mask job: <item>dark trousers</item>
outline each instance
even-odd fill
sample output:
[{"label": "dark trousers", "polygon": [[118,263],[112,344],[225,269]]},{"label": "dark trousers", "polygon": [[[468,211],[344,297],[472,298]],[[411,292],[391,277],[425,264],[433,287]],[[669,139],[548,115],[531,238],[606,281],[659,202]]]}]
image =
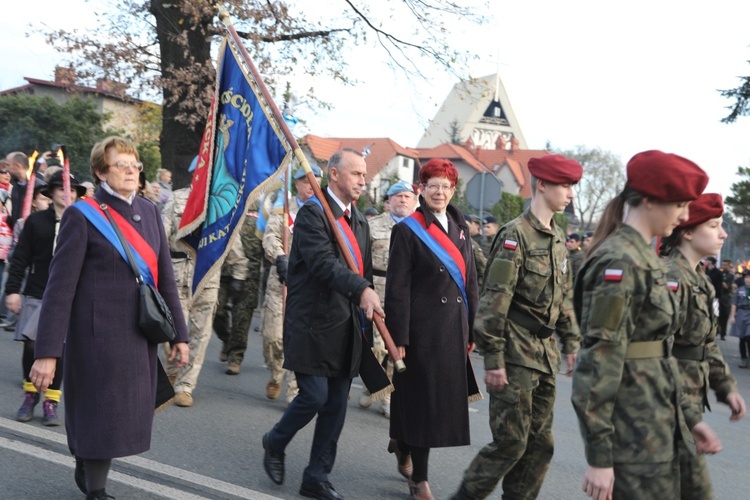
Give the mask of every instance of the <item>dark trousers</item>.
[{"label": "dark trousers", "polygon": [[337,449],[337,442],[343,427],[347,406],[347,401],[351,380],[346,376],[332,377],[313,376],[296,372],[299,394],[289,405],[281,419],[269,434],[268,445],[276,452],[283,452],[296,433],[305,426],[317,415],[309,463],[303,474],[303,483],[328,482],[328,474],[332,471]]}]

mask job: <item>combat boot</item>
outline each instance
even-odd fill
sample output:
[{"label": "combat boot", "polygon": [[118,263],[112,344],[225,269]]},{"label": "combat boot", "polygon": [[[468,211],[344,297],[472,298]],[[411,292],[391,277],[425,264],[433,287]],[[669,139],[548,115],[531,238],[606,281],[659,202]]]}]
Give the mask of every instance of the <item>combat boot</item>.
[{"label": "combat boot", "polygon": [[222,348],[220,353],[219,360],[222,362],[226,362],[228,358],[228,345],[226,342],[222,342]]},{"label": "combat boot", "polygon": [[191,394],[186,392],[179,392],[174,396],[174,401],[175,405],[182,407],[191,407],[193,404],[193,398]]},{"label": "combat boot", "polygon": [[225,371],[226,374],[231,375],[236,375],[240,373],[240,363],[235,360],[230,360]]},{"label": "combat boot", "polygon": [[40,397],[39,393],[35,392],[28,392],[28,391],[24,393],[24,401],[17,413],[16,420],[22,422],[27,422],[31,420],[33,416],[34,409],[39,402]]},{"label": "combat boot", "polygon": [[280,394],[281,390],[281,384],[275,382],[272,380],[267,383],[266,390],[266,397],[273,400],[278,398]]},{"label": "combat boot", "polygon": [[358,402],[360,407],[363,408],[368,408],[371,406],[372,402],[371,396],[368,390],[366,388],[360,396]]},{"label": "combat boot", "polygon": [[58,403],[49,399],[45,399],[43,403],[43,417],[42,424],[45,426],[60,426],[60,421],[56,411]]}]

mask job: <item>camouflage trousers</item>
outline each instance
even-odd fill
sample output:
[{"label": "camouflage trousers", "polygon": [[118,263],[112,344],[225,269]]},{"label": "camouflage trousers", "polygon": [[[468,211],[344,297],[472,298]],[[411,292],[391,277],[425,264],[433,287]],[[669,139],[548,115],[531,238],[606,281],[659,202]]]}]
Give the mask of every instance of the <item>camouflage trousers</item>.
[{"label": "camouflage trousers", "polygon": [[680,488],[682,500],[709,500],[713,499],[713,491],[705,457],[704,455],[695,456],[689,451],[681,439],[678,444]]},{"label": "camouflage trousers", "polygon": [[298,391],[296,379],[294,373],[283,368],[284,359],[283,344],[283,286],[278,279],[275,264],[270,270],[265,294],[262,314],[261,331],[263,342],[263,351],[265,363],[271,375],[271,381],[282,386],[285,375],[288,385],[286,398],[295,397]]},{"label": "camouflage trousers", "polygon": [[672,462],[660,463],[614,464],[614,471],[615,477],[613,495],[613,500],[674,500],[688,498],[704,498],[706,497],[680,496],[679,460],[675,458]]},{"label": "camouflage trousers", "polygon": [[186,286],[178,286],[178,290],[183,314],[188,322],[189,340],[189,362],[178,369],[177,360],[169,361],[169,355],[172,347],[167,343],[163,344],[166,376],[177,378],[174,384],[175,392],[183,392],[192,393],[197,384],[197,380],[205,358],[205,352],[211,337],[213,316],[216,310],[217,297],[219,289],[210,285],[202,290],[194,299],[191,305],[191,285]]},{"label": "camouflage trousers", "polygon": [[503,480],[503,498],[520,499],[535,499],[538,495],[553,455],[554,445],[552,433],[553,411],[556,392],[555,376],[520,366],[505,365],[509,383],[501,393],[490,392],[490,426],[494,440],[481,449],[464,474],[462,488],[473,498],[484,498],[490,495],[499,481]]},{"label": "camouflage trousers", "polygon": [[217,300],[217,310],[214,318],[213,327],[220,340],[225,344],[228,362],[242,363],[248,342],[248,335],[252,320],[253,314],[257,305],[258,296],[257,283],[248,281],[238,300],[230,300],[230,292],[228,288],[229,278],[222,277]]},{"label": "camouflage trousers", "polygon": [[[388,351],[378,329],[373,324],[373,344],[372,351],[378,362],[382,365],[383,361],[388,357]],[[392,360],[388,358],[386,366],[386,375],[391,381],[393,378],[394,366]],[[391,394],[389,393],[381,399],[383,405],[390,405],[391,399]],[[370,395],[369,391],[365,388],[363,391],[363,395]]]}]

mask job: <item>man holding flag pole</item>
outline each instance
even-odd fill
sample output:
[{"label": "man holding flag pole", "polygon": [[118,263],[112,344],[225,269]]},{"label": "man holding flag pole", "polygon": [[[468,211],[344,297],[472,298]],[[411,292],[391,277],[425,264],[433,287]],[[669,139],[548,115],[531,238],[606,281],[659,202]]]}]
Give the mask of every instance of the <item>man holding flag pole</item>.
[{"label": "man holding flag pole", "polygon": [[[282,117],[226,14],[221,16],[229,31],[220,51],[217,83],[192,182],[192,189],[178,233],[190,252],[197,254],[193,288],[197,288],[219,268],[249,206],[283,174],[293,152],[314,189],[315,197],[302,208],[295,227],[299,237],[293,243],[289,265],[287,311],[284,330],[285,354],[285,367],[296,372],[300,392],[275,428],[264,437],[264,467],[273,481],[280,485],[284,478],[284,449],[296,432],[318,415],[310,464],[306,470],[300,493],[311,498],[342,499],[327,480],[335,458],[337,441],[343,426],[348,391],[352,378],[359,373],[375,400],[394,389],[366,342],[365,326],[371,318],[380,331],[396,369],[402,371],[405,367],[397,349],[385,326],[378,296],[370,286],[372,276],[368,229],[363,216],[353,205],[363,188],[367,165],[357,151],[341,151],[331,159],[331,182],[325,196],[317,184],[310,165]],[[289,356],[293,351],[305,345],[309,363]]]}]

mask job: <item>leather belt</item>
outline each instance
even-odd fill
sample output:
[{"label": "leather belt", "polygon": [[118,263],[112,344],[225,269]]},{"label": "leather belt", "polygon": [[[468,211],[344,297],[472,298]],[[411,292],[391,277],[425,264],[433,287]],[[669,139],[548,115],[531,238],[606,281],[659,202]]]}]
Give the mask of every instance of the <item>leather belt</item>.
[{"label": "leather belt", "polygon": [[688,346],[675,344],[672,348],[672,355],[676,358],[684,360],[703,361],[707,358],[707,351],[706,346]]},{"label": "leather belt", "polygon": [[373,269],[373,275],[376,276],[384,278],[386,277],[386,271],[384,271]]},{"label": "leather belt", "polygon": [[556,326],[552,325],[546,325],[514,309],[509,309],[508,314],[508,319],[530,331],[532,333],[539,339],[544,339],[548,338],[555,333]]},{"label": "leather belt", "polygon": [[654,341],[632,342],[628,345],[625,357],[626,360],[658,358],[666,358],[670,356],[670,348],[668,340],[663,340],[661,341]]},{"label": "leather belt", "polygon": [[188,257],[187,253],[181,252],[170,251],[170,254],[172,258],[179,259],[187,259]]}]

